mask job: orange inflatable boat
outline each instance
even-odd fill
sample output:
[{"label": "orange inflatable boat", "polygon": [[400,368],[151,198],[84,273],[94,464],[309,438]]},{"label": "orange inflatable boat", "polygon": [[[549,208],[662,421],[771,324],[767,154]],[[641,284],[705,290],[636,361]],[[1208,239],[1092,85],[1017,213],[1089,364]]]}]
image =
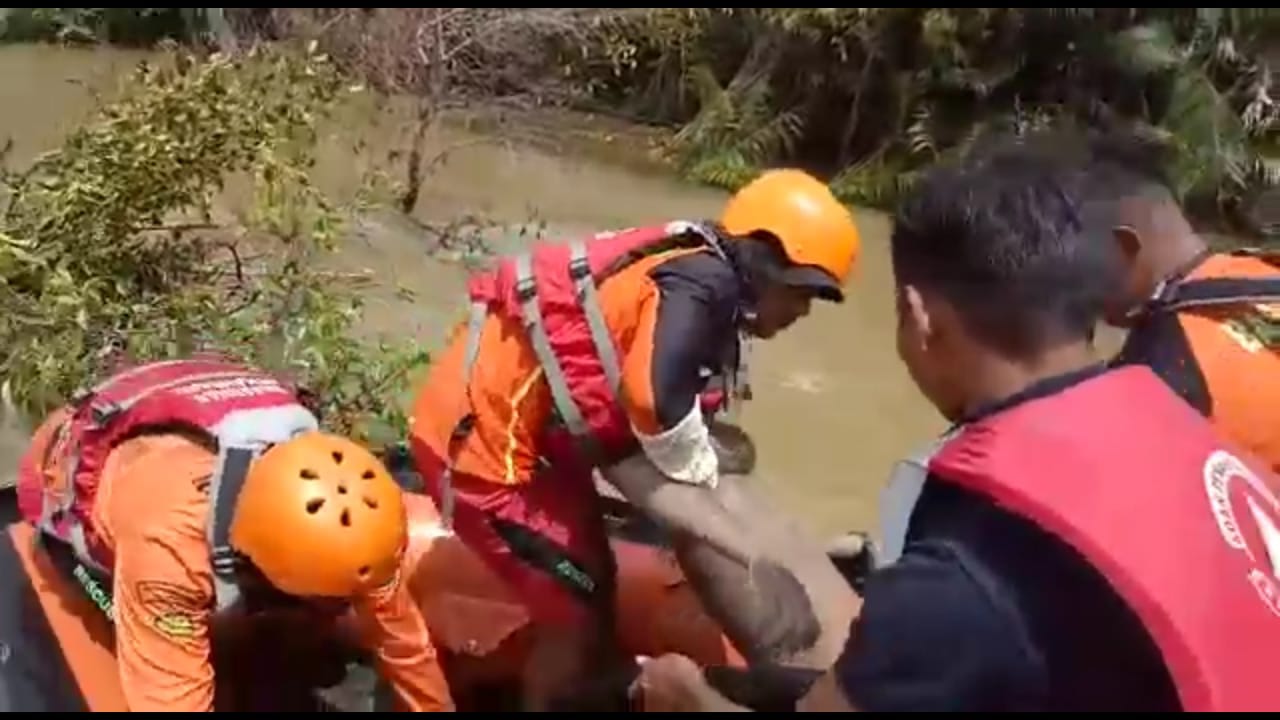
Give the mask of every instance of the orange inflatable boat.
[{"label": "orange inflatable boat", "polygon": [[[56,549],[37,544],[31,527],[18,520],[12,491],[1,491],[0,500],[0,636],[0,711],[120,711],[126,708],[116,678],[110,624],[101,609],[110,605],[109,595],[77,572],[74,563]],[[415,569],[409,580],[439,647],[451,689],[460,710],[509,709],[518,696],[524,662],[529,646],[529,618],[520,603],[457,537],[446,531],[430,498],[411,492],[407,498],[411,527],[411,553]],[[619,575],[618,638],[624,650],[634,655],[657,656],[671,651],[685,654],[704,666],[741,667],[746,664],[706,611],[652,526],[617,502],[609,515]],[[389,708],[374,700],[379,694],[371,681],[350,706]],[[848,557],[832,557],[849,578],[859,571]],[[322,700],[315,708],[333,709]]]},{"label": "orange inflatable boat", "polygon": [[[451,688],[461,705],[473,704],[467,698],[518,685],[528,645],[528,616],[520,604],[487,568],[452,535],[446,533],[429,498],[413,493],[408,504],[412,531],[411,549],[418,557],[411,583],[439,646],[444,650]],[[655,656],[678,651],[705,665],[743,665],[742,658],[708,615],[669,552],[659,544],[636,539],[636,531],[615,515],[614,549],[619,568],[618,591],[619,643],[631,655]]]},{"label": "orange inflatable boat", "polygon": [[[0,702],[0,710],[31,711],[123,711],[111,647],[111,627],[99,605],[109,604],[109,597],[76,577],[74,568],[44,546],[36,544],[32,527],[16,520],[10,507],[0,548]],[[528,642],[528,615],[500,581],[453,535],[445,531],[429,497],[410,493],[411,549],[416,568],[410,581],[442,653],[450,685],[460,708],[494,704],[495,698],[517,695]],[[637,539],[635,528],[616,516],[614,549],[618,559],[620,642],[628,653],[653,656],[680,651],[706,665],[741,665],[743,661],[702,607],[669,553],[658,544]],[[1,506],[13,505],[11,492],[0,495]]]}]

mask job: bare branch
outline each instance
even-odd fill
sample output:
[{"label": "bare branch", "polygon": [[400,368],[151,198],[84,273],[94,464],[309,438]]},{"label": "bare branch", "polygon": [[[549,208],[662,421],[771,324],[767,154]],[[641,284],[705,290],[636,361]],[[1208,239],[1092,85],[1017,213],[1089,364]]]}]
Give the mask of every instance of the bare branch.
[{"label": "bare branch", "polygon": [[133,228],[133,233],[154,232],[180,233],[196,230],[212,230],[219,229],[220,225],[205,223],[180,223],[171,225],[145,226]]}]

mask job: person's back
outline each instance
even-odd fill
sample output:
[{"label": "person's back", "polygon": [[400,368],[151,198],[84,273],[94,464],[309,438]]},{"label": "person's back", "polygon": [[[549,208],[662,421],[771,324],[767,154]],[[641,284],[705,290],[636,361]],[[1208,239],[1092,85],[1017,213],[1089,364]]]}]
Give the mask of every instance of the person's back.
[{"label": "person's back", "polygon": [[1123,347],[1113,361],[1113,365],[1140,364],[1152,368],[1173,390],[1242,447],[1280,471],[1280,357],[1277,353],[1276,311],[1280,302],[1280,263],[1274,255],[1216,251],[1197,234],[1178,203],[1168,171],[1172,160],[1169,146],[1146,135],[1127,132],[1074,134],[1050,132],[1024,139],[1013,152],[1034,152],[1070,173],[1078,173],[1084,200],[1081,216],[1094,227],[1099,241],[1114,246],[1122,271],[1105,313],[1106,322],[1129,332]]},{"label": "person's back", "polygon": [[[1172,278],[1174,291],[1208,287],[1200,281],[1216,282],[1224,293],[1203,304],[1162,309],[1158,303],[1135,317],[1124,345],[1115,359],[1116,364],[1144,364],[1152,368],[1183,398],[1241,446],[1268,462],[1274,470],[1280,471],[1280,367],[1280,335],[1277,331],[1280,309],[1280,267],[1267,258],[1246,254],[1221,253],[1205,255],[1180,278]],[[1268,281],[1273,297],[1250,297],[1257,289],[1238,281]],[[1239,293],[1239,301],[1229,299],[1232,293]]]},{"label": "person's back", "polygon": [[[218,515],[214,493],[232,463],[211,436],[192,425],[142,426],[114,440],[100,441],[78,421],[89,398],[54,413],[36,430],[20,474],[20,491],[27,495],[27,518],[46,534],[50,552],[69,554],[83,571],[99,574],[110,591],[116,660],[122,693],[131,711],[204,711],[220,707],[283,708],[334,681],[356,648],[345,646],[337,620],[351,608],[359,645],[374,651],[378,665],[405,706],[422,710],[448,708],[451,702],[424,622],[407,589],[394,582],[382,584],[382,572],[399,573],[400,567],[362,569],[377,586],[345,597],[336,583],[312,593],[298,592],[309,580],[306,566],[282,570],[323,544],[298,547],[289,530],[305,534],[286,505],[293,483],[310,484],[312,500],[305,511],[320,520],[321,500],[332,489],[334,501],[352,490],[369,511],[345,510],[348,524],[364,523],[341,540],[366,562],[382,556],[371,540],[381,533],[376,507],[382,503],[393,527],[385,549],[397,563],[404,558],[396,532],[395,482],[366,468],[359,489],[319,459],[317,448],[331,465],[344,454],[351,471],[372,460],[356,444],[307,432],[274,445],[248,467],[240,483],[226,483],[235,508],[227,525],[231,547],[243,557],[237,564],[235,602],[227,604],[215,569]],[[55,514],[36,510],[65,496],[68,483],[77,489],[78,502],[64,514],[85,519],[64,546],[56,533],[68,531]],[[172,386],[199,389],[210,375],[177,375]],[[133,418],[125,408],[92,429],[109,430],[113,421],[126,428]],[[257,541],[265,511],[277,540]],[[220,381],[255,377],[226,365]],[[141,413],[154,420],[163,410],[137,403]],[[169,389],[150,386],[146,397],[157,398]],[[76,473],[86,464],[97,465],[88,479]],[[333,569],[343,567],[346,559],[329,554]],[[287,403],[266,410],[280,418]],[[159,365],[134,371],[142,376]],[[296,462],[307,464],[299,478]]]},{"label": "person's back", "polygon": [[[524,485],[549,464],[574,461],[568,454],[578,448],[547,430],[560,424],[546,375],[521,321],[491,313],[484,321],[479,339],[478,362],[466,368],[468,327],[461,324],[425,379],[414,410],[413,440],[441,458],[452,457],[455,472],[500,485]],[[672,409],[703,390],[675,376],[674,363],[688,363],[717,372],[734,359],[738,341],[733,325],[740,283],[731,264],[708,249],[676,248],[638,260],[600,283],[599,304],[605,325],[623,360],[622,379],[626,420],[650,428]],[[707,326],[721,330],[720,337],[699,337],[704,353],[688,358],[689,346],[666,338],[683,329],[669,327],[680,311],[702,311]],[[458,418],[475,413],[474,429],[450,448]],[[637,450],[632,438],[607,448],[615,460]],[[658,323],[655,310],[660,296],[664,304],[663,322]],[[695,299],[706,305],[693,309]]]}]

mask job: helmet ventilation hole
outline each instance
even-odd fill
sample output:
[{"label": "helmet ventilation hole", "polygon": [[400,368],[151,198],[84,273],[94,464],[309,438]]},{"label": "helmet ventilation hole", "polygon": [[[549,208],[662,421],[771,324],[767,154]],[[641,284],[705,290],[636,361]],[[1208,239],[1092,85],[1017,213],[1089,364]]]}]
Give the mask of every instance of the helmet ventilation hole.
[{"label": "helmet ventilation hole", "polygon": [[351,516],[349,508],[344,508],[341,513],[340,518],[341,524],[345,527],[351,527]]},{"label": "helmet ventilation hole", "polygon": [[360,567],[357,571],[358,576],[362,579],[366,579],[371,573],[371,567],[367,565]]},{"label": "helmet ventilation hole", "polygon": [[343,452],[335,450],[331,454],[333,459],[336,464],[341,464],[343,461]]},{"label": "helmet ventilation hole", "polygon": [[367,469],[361,474],[362,480],[372,480],[375,478],[375,474],[373,470]]},{"label": "helmet ventilation hole", "polygon": [[319,474],[314,470],[309,468],[305,468],[300,471],[300,478],[307,480],[315,480],[319,478]]},{"label": "helmet ventilation hole", "polygon": [[378,507],[378,501],[374,498],[368,496],[364,496],[363,499],[364,504],[370,509],[376,510]]},{"label": "helmet ventilation hole", "polygon": [[321,509],[325,502],[324,498],[316,498],[318,499],[313,499],[307,502],[306,507],[307,512],[314,515]]},{"label": "helmet ventilation hole", "polygon": [[344,495],[348,493],[348,488],[346,484],[339,484],[337,488],[338,493]]}]

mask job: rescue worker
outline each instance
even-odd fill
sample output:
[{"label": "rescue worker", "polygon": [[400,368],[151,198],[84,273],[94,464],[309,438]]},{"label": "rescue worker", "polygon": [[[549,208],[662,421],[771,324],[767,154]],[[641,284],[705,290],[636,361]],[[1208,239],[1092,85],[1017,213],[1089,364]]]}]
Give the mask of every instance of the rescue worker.
[{"label": "rescue worker", "polygon": [[614,567],[591,471],[641,450],[672,484],[689,490],[688,496],[655,510],[650,489],[618,488],[632,502],[672,528],[694,532],[712,501],[698,493],[715,485],[719,466],[704,414],[740,392],[741,335],[769,339],[808,313],[813,299],[838,302],[859,253],[859,235],[852,215],[821,181],[797,169],[765,172],[730,199],[718,222],[677,222],[610,233],[564,244],[540,244],[470,281],[471,320],[432,366],[415,406],[410,443],[426,486],[458,533],[525,602],[538,629],[526,676],[526,707],[535,711],[567,697],[584,670],[616,658],[613,641]]},{"label": "rescue worker", "polygon": [[[1033,157],[1006,156],[999,162],[935,168],[924,176],[896,213],[891,245],[897,297],[897,350],[920,391],[954,426],[930,448],[897,467],[882,503],[881,565],[867,580],[861,614],[852,626],[847,649],[829,672],[794,683],[800,711],[1255,711],[1280,705],[1272,670],[1280,640],[1280,580],[1275,571],[1280,503],[1264,482],[1267,467],[1236,449],[1145,366],[1109,368],[1095,361],[1087,337],[1103,311],[1116,267],[1109,246],[1083,234],[1079,177]],[[651,711],[735,709],[687,659],[671,656],[647,662],[636,687]]]},{"label": "rescue worker", "polygon": [[1176,392],[1235,441],[1280,472],[1280,384],[1269,380],[1280,375],[1280,346],[1272,329],[1280,317],[1280,257],[1249,251],[1215,251],[1193,229],[1175,198],[1160,147],[1132,136],[1114,135],[1093,141],[1089,171],[1099,191],[1097,200],[1111,208],[1112,234],[1126,265],[1125,281],[1107,316],[1110,324],[1130,330],[1116,364],[1144,364],[1153,368]]},{"label": "rescue worker", "polygon": [[256,688],[268,709],[280,709],[278,696],[290,692],[283,677],[304,681],[322,666],[319,655],[341,641],[343,627],[354,631],[404,710],[451,711],[452,702],[421,612],[399,580],[407,544],[406,513],[400,489],[376,457],[358,443],[319,431],[317,420],[289,387],[265,373],[213,357],[141,364],[118,372],[50,416],[39,428],[20,466],[18,493],[22,516],[39,530],[48,554],[71,559],[68,568],[86,590],[107,588],[110,600],[101,605],[112,621],[120,687],[129,711],[207,711],[226,708],[227,698],[248,698]]},{"label": "rescue worker", "polygon": [[1280,385],[1267,380],[1280,374],[1280,348],[1273,328],[1280,316],[1280,256],[1247,250],[1215,251],[1194,229],[1177,201],[1168,172],[1167,148],[1158,141],[1125,131],[1082,135],[1052,132],[1020,143],[1085,175],[1089,199],[1087,211],[1091,221],[1104,225],[1117,248],[1125,272],[1105,316],[1109,324],[1128,331],[1125,343],[1113,362],[1117,365],[1143,364],[1150,367],[1183,398],[1233,440],[1280,471],[1280,418]]}]

